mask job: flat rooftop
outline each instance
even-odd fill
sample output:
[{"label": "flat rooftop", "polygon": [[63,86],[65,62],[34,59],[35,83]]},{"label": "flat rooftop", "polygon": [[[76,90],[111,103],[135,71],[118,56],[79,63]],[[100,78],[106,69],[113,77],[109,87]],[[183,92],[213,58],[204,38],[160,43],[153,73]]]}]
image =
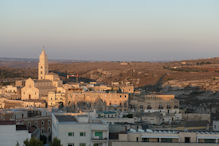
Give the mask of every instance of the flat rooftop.
[{"label": "flat rooftop", "polygon": [[128,133],[142,133],[157,134],[177,134],[181,132],[188,133],[204,134],[219,134],[219,132],[209,131],[197,131],[187,130],[189,131],[185,130],[184,131],[182,130],[157,130],[159,129],[155,130],[147,129],[146,130],[140,129],[136,130],[134,129],[130,129],[129,128]]}]

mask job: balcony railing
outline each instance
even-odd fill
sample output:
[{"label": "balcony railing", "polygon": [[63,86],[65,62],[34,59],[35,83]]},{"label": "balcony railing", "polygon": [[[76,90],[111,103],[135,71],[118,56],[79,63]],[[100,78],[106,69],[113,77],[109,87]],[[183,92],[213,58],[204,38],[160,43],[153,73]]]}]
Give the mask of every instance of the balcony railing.
[{"label": "balcony railing", "polygon": [[98,140],[105,141],[103,140],[108,140],[108,138],[104,137],[106,138],[101,137],[97,138],[98,137],[92,137],[92,140],[96,140],[94,141]]}]

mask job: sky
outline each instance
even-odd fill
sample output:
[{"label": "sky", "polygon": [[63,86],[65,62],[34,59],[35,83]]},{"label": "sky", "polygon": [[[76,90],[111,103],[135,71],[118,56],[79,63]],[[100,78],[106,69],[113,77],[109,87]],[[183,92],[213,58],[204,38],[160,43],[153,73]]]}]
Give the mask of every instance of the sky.
[{"label": "sky", "polygon": [[190,59],[214,57],[219,57],[219,0],[0,0],[0,57],[33,58],[37,58],[44,45],[49,59],[65,59],[80,60],[103,61],[161,61]]}]

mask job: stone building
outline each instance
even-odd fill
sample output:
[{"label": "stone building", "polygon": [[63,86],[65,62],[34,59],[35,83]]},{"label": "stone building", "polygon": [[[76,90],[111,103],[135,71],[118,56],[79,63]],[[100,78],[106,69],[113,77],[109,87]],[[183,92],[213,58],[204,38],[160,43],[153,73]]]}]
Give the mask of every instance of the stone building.
[{"label": "stone building", "polygon": [[58,87],[62,87],[62,82],[59,77],[59,76],[53,73],[49,73],[48,70],[48,58],[44,50],[43,50],[39,58],[38,69],[38,80],[29,78],[25,81],[25,85],[21,90],[21,99],[24,100],[28,100],[32,99],[33,100],[46,99],[48,95],[49,92],[56,92],[56,91]]},{"label": "stone building", "polygon": [[66,92],[67,97],[66,102],[66,106],[76,105],[77,103],[82,102],[91,103],[91,106],[95,104],[95,103],[102,102],[103,106],[105,105],[107,109],[111,109],[123,111],[127,111],[128,109],[128,104],[129,94],[125,93],[115,93],[97,92],[73,92],[70,90]]},{"label": "stone building", "polygon": [[34,80],[30,78],[26,80],[25,85],[22,89],[22,94],[21,99],[24,100],[32,100],[30,99],[38,100],[42,98],[40,97],[44,97],[48,96],[48,92],[54,91],[57,89],[52,85],[52,81],[48,80]]},{"label": "stone building", "polygon": [[122,85],[121,87],[120,85],[120,90],[124,93],[134,93],[134,86],[130,85]]},{"label": "stone building", "polygon": [[39,116],[31,117],[20,119],[17,120],[17,123],[22,124],[26,126],[28,130],[31,130],[32,126],[33,127],[37,129],[39,129],[40,133],[41,136],[45,136],[48,141],[51,136],[52,130],[52,124],[51,115],[47,115],[49,116]]},{"label": "stone building", "polygon": [[155,112],[168,113],[166,114],[173,113],[179,113],[179,102],[175,97],[174,95],[158,94],[151,94],[147,95],[142,95],[133,97],[132,101],[131,99],[130,102],[130,107],[132,111],[143,112]]},{"label": "stone building", "polygon": [[38,80],[45,80],[46,78],[46,74],[47,76],[49,71],[48,66],[48,58],[45,52],[45,50],[42,50],[41,54],[39,58],[38,69]]},{"label": "stone building", "polygon": [[64,106],[65,105],[66,97],[65,99],[66,95],[65,97],[65,92],[49,92],[48,95],[47,104],[48,102],[48,107],[54,107],[58,108],[60,106]]}]

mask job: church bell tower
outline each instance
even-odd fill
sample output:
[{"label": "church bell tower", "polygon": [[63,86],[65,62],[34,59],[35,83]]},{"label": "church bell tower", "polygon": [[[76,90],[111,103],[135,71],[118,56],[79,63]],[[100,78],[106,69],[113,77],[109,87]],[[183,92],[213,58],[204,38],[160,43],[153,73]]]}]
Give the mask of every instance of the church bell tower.
[{"label": "church bell tower", "polygon": [[48,58],[46,54],[44,48],[41,53],[39,58],[38,69],[38,80],[44,80],[46,75],[48,74]]}]

